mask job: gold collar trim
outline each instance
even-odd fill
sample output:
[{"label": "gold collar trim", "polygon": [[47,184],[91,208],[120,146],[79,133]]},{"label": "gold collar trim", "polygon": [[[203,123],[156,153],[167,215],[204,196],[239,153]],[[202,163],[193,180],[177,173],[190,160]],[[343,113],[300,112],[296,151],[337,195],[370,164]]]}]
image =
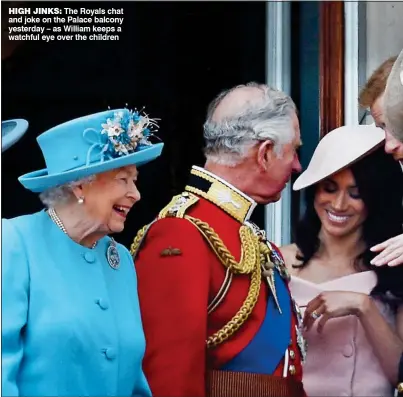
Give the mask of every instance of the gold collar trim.
[{"label": "gold collar trim", "polygon": [[192,166],[191,175],[189,183],[185,188],[186,191],[196,194],[215,204],[235,219],[241,223],[243,223],[249,219],[257,204],[255,201],[239,190],[224,180],[200,167]]}]

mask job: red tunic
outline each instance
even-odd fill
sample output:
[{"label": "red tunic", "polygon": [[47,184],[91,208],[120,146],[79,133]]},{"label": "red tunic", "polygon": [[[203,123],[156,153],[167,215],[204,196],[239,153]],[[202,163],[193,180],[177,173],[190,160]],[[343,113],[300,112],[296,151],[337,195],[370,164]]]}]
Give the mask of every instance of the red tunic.
[{"label": "red tunic", "polygon": [[[248,293],[250,282],[250,275],[236,275],[224,300],[213,313],[207,316],[207,306],[217,293],[223,282],[226,270],[196,227],[187,220],[179,218],[163,218],[152,225],[135,259],[138,281],[139,298],[146,341],[146,349],[144,361],[144,370],[154,396],[196,397],[206,395],[205,386],[205,376],[206,366],[215,370],[235,357],[252,339],[262,323],[265,316],[268,297],[268,288],[263,280],[258,301],[250,316],[238,331],[226,341],[214,348],[206,349],[206,339],[225,325],[236,313],[242,305]],[[241,252],[241,244],[239,235],[240,223],[214,204],[200,197],[200,200],[185,213],[191,216],[205,221],[212,227],[238,262]],[[291,324],[292,343],[289,348],[294,352],[295,358],[289,360],[289,365],[295,365],[295,374],[290,376],[301,382],[302,376],[301,359],[296,340],[295,324],[297,320],[294,313]],[[179,254],[168,256],[160,255],[168,248],[181,250]],[[274,372],[275,376],[283,376],[284,358]]]}]

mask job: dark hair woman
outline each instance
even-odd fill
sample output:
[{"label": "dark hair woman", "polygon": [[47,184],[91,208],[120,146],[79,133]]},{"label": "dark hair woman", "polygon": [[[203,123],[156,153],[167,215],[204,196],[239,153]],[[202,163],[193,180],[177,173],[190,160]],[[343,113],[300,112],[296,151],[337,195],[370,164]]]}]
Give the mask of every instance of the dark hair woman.
[{"label": "dark hair woman", "polygon": [[309,346],[303,381],[308,396],[325,396],[358,395],[383,396],[392,395],[392,390],[397,381],[397,370],[403,343],[403,312],[396,297],[402,294],[403,267],[373,267],[370,262],[376,254],[370,250],[372,246],[401,233],[403,220],[402,202],[403,198],[403,177],[399,164],[383,151],[384,131],[373,126],[340,127],[329,133],[319,144],[307,169],[295,183],[294,190],[306,188],[306,210],[297,230],[295,244],[281,248],[292,277],[290,287],[295,299],[304,312],[305,336]]}]

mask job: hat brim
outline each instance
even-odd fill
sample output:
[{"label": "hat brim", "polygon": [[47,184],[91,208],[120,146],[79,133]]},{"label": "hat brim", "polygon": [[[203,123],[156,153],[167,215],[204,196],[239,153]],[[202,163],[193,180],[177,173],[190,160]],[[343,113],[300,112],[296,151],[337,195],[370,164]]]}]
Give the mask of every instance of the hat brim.
[{"label": "hat brim", "polygon": [[[371,141],[367,142],[367,149],[360,148],[350,147],[350,152],[346,161],[338,161],[326,167],[322,167],[319,169],[312,165],[312,160],[308,167],[295,181],[292,188],[294,191],[298,191],[318,183],[335,174],[349,167],[374,151],[383,145],[385,140],[384,133],[379,132],[376,136],[371,137]],[[337,152],[337,147],[332,149]],[[330,158],[325,161],[331,162]]]},{"label": "hat brim", "polygon": [[2,152],[8,149],[21,139],[27,130],[29,125],[27,120],[21,119],[14,119],[12,120],[2,121]]},{"label": "hat brim", "polygon": [[132,165],[139,167],[159,157],[162,151],[164,144],[162,143],[158,143],[134,153],[128,155],[87,166],[86,165],[72,170],[61,173],[49,175],[47,169],[44,169],[28,173],[18,178],[19,182],[27,189],[36,193],[40,193],[50,188],[87,177],[92,175],[101,173],[122,167]]}]

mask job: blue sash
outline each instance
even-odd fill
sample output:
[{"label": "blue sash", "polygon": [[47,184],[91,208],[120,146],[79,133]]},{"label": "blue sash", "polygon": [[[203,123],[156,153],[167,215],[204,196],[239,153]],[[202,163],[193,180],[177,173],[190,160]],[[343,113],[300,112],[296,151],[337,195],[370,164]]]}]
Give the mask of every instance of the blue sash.
[{"label": "blue sash", "polygon": [[[235,357],[221,368],[221,370],[246,372],[271,375],[275,370],[283,358],[291,340],[291,301],[289,292],[284,281],[276,269],[274,272],[276,290],[278,299],[282,314],[278,310],[273,297],[269,295],[266,313],[264,320],[258,331],[254,337],[244,349]],[[269,288],[265,282],[265,288]]]}]

